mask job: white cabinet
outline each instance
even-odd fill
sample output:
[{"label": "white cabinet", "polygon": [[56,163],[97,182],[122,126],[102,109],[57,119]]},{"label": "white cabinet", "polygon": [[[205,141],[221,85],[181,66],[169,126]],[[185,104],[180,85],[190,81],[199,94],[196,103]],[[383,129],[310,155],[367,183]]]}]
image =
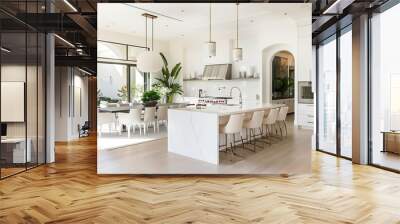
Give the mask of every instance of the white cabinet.
[{"label": "white cabinet", "polygon": [[314,126],[315,117],[314,110],[314,104],[303,104],[299,103],[298,105],[297,112],[297,124],[302,127],[307,128],[313,128]]}]

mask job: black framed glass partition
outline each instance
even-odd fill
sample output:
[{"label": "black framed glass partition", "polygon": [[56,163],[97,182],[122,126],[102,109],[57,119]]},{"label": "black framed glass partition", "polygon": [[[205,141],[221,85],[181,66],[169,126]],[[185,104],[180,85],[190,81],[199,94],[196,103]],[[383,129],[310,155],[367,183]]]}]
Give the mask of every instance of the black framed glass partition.
[{"label": "black framed glass partition", "polygon": [[400,102],[399,98],[400,94],[400,69],[398,59],[398,55],[400,51],[400,33],[398,27],[398,23],[400,20],[400,3],[380,12],[375,14],[370,18],[371,52],[371,63],[369,108],[370,134],[370,145],[369,159],[371,164],[384,168],[400,172]]},{"label": "black framed glass partition", "polygon": [[[45,146],[45,88],[46,90],[45,78],[46,43],[45,34],[26,24],[5,11],[1,8],[0,13],[0,45],[1,49],[0,64],[1,97],[0,102],[1,137],[0,152],[0,178],[2,179],[24,171],[44,163],[46,159]],[[41,6],[43,5],[44,1],[36,1],[32,2],[20,1],[17,8],[22,12],[36,13],[43,10]],[[0,7],[6,4],[11,4],[6,6],[14,6],[9,2],[2,2]],[[9,23],[2,23],[7,20]]]},{"label": "black framed glass partition", "polygon": [[318,67],[318,84],[318,104],[317,102],[318,130],[317,135],[318,149],[329,153],[336,154],[337,146],[337,133],[336,112],[337,92],[337,70],[336,61],[337,55],[336,36],[332,36],[332,37],[323,42],[319,45],[317,50],[318,60],[317,59]]},{"label": "black framed glass partition", "polygon": [[317,47],[317,139],[317,150],[349,159],[352,157],[352,78],[352,27],[349,25],[320,43]]}]

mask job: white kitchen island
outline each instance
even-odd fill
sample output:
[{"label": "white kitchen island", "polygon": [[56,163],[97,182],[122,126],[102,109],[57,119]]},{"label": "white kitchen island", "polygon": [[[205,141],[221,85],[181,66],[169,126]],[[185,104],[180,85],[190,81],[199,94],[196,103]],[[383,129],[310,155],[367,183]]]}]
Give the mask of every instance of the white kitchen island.
[{"label": "white kitchen island", "polygon": [[225,119],[230,115],[241,113],[249,113],[260,110],[267,110],[273,108],[281,107],[283,105],[261,104],[259,105],[227,106],[228,105],[212,105],[205,108],[199,109],[193,106],[184,108],[176,108],[168,110],[168,152],[170,152],[217,165],[219,164],[219,137],[220,139],[219,128],[220,120]]}]

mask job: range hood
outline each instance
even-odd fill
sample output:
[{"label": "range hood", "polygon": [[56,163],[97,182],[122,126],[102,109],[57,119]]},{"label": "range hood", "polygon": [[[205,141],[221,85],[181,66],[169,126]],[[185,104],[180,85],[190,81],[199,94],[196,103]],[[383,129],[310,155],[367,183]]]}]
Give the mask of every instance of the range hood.
[{"label": "range hood", "polygon": [[210,80],[227,80],[231,79],[232,75],[232,64],[215,64],[211,65],[205,65],[205,67],[203,73],[203,79]]}]

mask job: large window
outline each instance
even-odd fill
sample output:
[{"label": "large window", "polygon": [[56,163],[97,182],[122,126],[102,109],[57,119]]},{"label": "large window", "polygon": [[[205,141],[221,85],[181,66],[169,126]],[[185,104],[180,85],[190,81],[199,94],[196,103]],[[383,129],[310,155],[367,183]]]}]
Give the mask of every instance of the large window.
[{"label": "large window", "polygon": [[318,49],[318,88],[318,105],[317,103],[318,111],[318,149],[331,153],[336,153],[337,147],[336,143],[337,138],[336,112],[336,100],[337,95],[336,80],[337,75],[336,70],[336,41],[335,36],[323,43]]},{"label": "large window", "polygon": [[350,158],[352,157],[352,37],[351,26],[342,32],[344,32],[340,37],[340,145],[340,151],[342,156]]},{"label": "large window", "polygon": [[371,84],[370,110],[372,150],[370,154],[373,164],[397,170],[400,170],[400,102],[399,98],[400,94],[400,75],[399,58],[400,46],[399,42],[400,38],[400,33],[398,27],[398,23],[400,20],[400,3],[384,12],[376,15],[372,19],[372,63]]},{"label": "large window", "polygon": [[99,60],[97,72],[98,76],[97,81],[98,79],[98,104],[115,103],[135,103],[140,101],[143,91],[149,88],[149,74],[145,74],[136,70],[136,57],[146,49],[143,47],[105,41],[98,41],[98,60]]},{"label": "large window", "polygon": [[128,65],[99,63],[97,68],[98,72],[98,93],[100,101],[115,102],[119,102],[128,101],[128,92],[127,88],[128,84],[127,79],[128,81]]}]

